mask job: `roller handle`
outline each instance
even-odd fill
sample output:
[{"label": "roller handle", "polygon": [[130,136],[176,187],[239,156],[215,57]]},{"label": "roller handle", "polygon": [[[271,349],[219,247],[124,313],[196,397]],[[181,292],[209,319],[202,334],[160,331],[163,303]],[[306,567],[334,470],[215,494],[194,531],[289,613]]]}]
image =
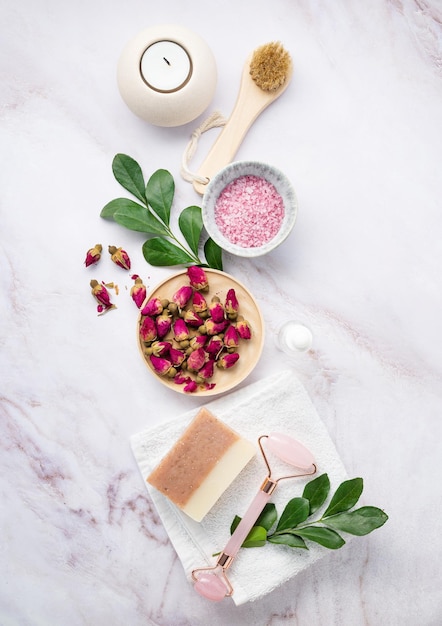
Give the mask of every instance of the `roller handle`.
[{"label": "roller handle", "polygon": [[270,498],[271,494],[260,490],[253,499],[248,509],[233,533],[230,539],[224,548],[223,553],[229,556],[233,559],[236,555],[245,539],[252,528],[267,502]]}]

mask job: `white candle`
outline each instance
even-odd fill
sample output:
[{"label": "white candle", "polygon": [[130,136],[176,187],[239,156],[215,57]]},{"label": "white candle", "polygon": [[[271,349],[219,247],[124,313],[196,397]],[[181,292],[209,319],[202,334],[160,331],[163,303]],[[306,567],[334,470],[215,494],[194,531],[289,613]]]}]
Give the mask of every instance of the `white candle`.
[{"label": "white candle", "polygon": [[214,95],[217,79],[217,71],[214,57],[206,42],[197,34],[181,26],[167,24],[152,27],[138,33],[124,48],[119,61],[117,71],[118,86],[122,97],[132,112],[152,124],[160,126],[176,126],[185,124],[195,119],[206,109]]},{"label": "white candle", "polygon": [[166,93],[178,90],[182,88],[190,78],[192,71],[192,67],[191,62],[186,50],[177,43],[169,41],[159,41],[149,46],[142,56],[140,68],[141,74],[148,86],[157,91]]}]

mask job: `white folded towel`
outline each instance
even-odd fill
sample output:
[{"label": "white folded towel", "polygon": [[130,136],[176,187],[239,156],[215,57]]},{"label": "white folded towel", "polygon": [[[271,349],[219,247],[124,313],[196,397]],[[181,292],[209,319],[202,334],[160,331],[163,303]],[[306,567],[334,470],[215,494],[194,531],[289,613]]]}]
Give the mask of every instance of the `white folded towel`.
[{"label": "white folded towel", "polygon": [[[273,432],[285,433],[303,443],[314,455],[317,465],[316,476],[281,481],[271,497],[280,517],[286,503],[293,497],[301,496],[306,482],[323,473],[327,473],[331,483],[331,493],[348,477],[338,454],[303,385],[291,370],[276,374],[209,402],[205,405],[214,415],[237,431],[241,436],[256,444],[257,454],[225,492],[201,523],[197,523],[183,513],[166,498],[146,482],[146,478],[179,437],[198,411],[199,407],[182,415],[176,419],[138,433],[131,438],[131,446],[145,484],[189,579],[193,569],[215,565],[216,559],[213,554],[222,551],[230,536],[230,525],[235,515],[243,516],[268,472],[257,444],[258,437]],[[324,547],[308,542],[309,550],[297,549],[269,543],[259,548],[241,548],[227,572],[234,589],[232,598],[236,605],[255,600],[270,592],[316,561],[329,551]],[[268,457],[275,477],[289,473],[291,469],[269,453]]]}]

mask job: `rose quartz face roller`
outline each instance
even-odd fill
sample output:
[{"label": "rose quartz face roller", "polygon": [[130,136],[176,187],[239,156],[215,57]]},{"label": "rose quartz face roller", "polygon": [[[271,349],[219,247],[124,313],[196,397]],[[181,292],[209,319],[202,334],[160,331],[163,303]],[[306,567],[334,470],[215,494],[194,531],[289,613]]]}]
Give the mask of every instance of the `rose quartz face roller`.
[{"label": "rose quartz face roller", "polygon": [[[313,454],[298,441],[286,435],[279,433],[271,433],[258,438],[260,449],[268,470],[268,474],[244,516],[236,528],[217,561],[215,566],[192,570],[192,577],[195,582],[194,589],[201,595],[212,601],[219,601],[232,595],[234,590],[226,574],[226,570],[230,567],[243,542],[253,526],[280,480],[310,475],[316,472]],[[277,478],[272,478],[272,471],[262,444],[262,439],[266,439],[267,446],[274,455],[289,465],[300,469],[302,473],[288,475]]]}]

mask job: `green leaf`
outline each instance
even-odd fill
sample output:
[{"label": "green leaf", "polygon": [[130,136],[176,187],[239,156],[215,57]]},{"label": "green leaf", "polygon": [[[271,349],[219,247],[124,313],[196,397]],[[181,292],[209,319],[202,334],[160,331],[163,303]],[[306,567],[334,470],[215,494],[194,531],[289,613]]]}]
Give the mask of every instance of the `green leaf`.
[{"label": "green leaf", "polygon": [[297,529],[296,533],[302,537],[310,540],[330,549],[337,549],[342,547],[345,543],[344,539],[335,531],[327,528],[315,526],[310,526],[302,529]]},{"label": "green leaf", "polygon": [[196,206],[190,206],[182,210],[179,217],[179,228],[190,248],[195,255],[198,255],[198,247],[203,225],[201,210],[201,208]]},{"label": "green leaf", "polygon": [[295,548],[299,548],[308,549],[308,547],[303,539],[299,536],[295,534],[287,533],[288,534],[274,535],[268,536],[268,540],[270,543],[286,545]]},{"label": "green leaf", "polygon": [[166,228],[147,208],[133,201],[132,204],[121,207],[113,215],[115,221],[119,224],[131,230],[152,234],[161,235],[167,235],[168,233]]},{"label": "green leaf", "polygon": [[235,515],[230,527],[230,533],[233,534],[233,533],[240,522],[242,518],[237,515]]},{"label": "green leaf", "polygon": [[330,490],[330,481],[327,474],[323,474],[307,483],[304,489],[302,496],[309,500],[310,514],[311,515],[322,506],[326,499]]},{"label": "green leaf", "polygon": [[[267,531],[265,527],[262,526],[258,523],[259,517],[255,524],[249,532],[244,541],[241,547],[261,547],[266,544],[267,536]],[[240,522],[242,518],[236,515],[233,520],[230,529],[230,533],[233,534],[233,533]]]},{"label": "green leaf", "polygon": [[273,526],[277,519],[277,513],[275,505],[272,503],[267,503],[264,508],[257,520],[256,519],[255,525],[264,527],[268,531]]},{"label": "green leaf", "polygon": [[365,535],[382,526],[388,520],[388,516],[380,508],[369,506],[365,506],[350,512],[344,512],[328,518],[325,523],[329,526],[353,535],[361,536]]},{"label": "green leaf", "polygon": [[139,164],[132,158],[124,154],[117,154],[113,160],[112,167],[113,173],[117,181],[128,191],[144,203],[146,202],[145,193],[145,186],[143,174]]},{"label": "green leaf", "polygon": [[174,179],[168,170],[160,169],[152,174],[146,186],[145,195],[148,203],[163,222],[167,225],[169,225],[171,208],[173,201],[175,189]]},{"label": "green leaf", "polygon": [[343,482],[336,491],[331,501],[323,515],[323,518],[325,518],[348,510],[356,504],[363,490],[363,478],[355,478]]},{"label": "green leaf", "polygon": [[222,271],[223,269],[222,252],[222,248],[217,244],[209,237],[204,244],[204,252],[207,263],[211,268],[216,269]]},{"label": "green leaf", "polygon": [[258,526],[253,526],[243,543],[242,547],[248,548],[257,547],[261,547],[265,545],[267,538],[267,532],[265,528]]},{"label": "green leaf", "polygon": [[276,532],[295,528],[300,523],[305,521],[309,515],[309,501],[305,498],[301,497],[297,497],[290,500],[287,504],[279,520],[276,530]]},{"label": "green leaf", "polygon": [[193,258],[183,250],[168,240],[159,237],[155,237],[146,241],[143,245],[142,249],[145,260],[153,266],[168,266],[189,264],[194,262]]},{"label": "green leaf", "polygon": [[116,211],[122,208],[128,207],[132,207],[133,205],[140,206],[132,200],[127,198],[116,198],[105,205],[101,211],[99,215],[103,218],[113,218]]}]

